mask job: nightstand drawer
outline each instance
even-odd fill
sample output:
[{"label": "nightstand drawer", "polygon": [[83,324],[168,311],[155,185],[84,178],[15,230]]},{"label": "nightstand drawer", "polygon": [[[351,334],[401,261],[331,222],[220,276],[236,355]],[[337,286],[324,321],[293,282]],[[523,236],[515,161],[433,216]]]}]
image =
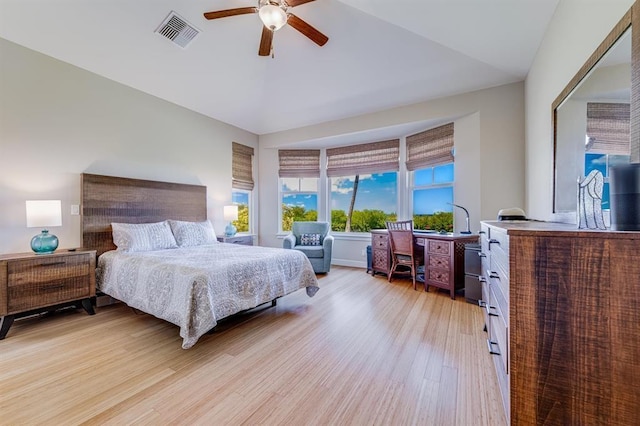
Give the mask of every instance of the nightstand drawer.
[{"label": "nightstand drawer", "polygon": [[26,283],[45,283],[57,280],[87,276],[90,271],[90,265],[85,256],[66,256],[62,257],[50,257],[39,259],[31,259],[12,262],[8,263],[8,285],[9,287],[22,285]]},{"label": "nightstand drawer", "polygon": [[71,300],[76,300],[91,297],[90,286],[90,276],[86,275],[60,279],[36,282],[26,282],[23,284],[8,287],[8,313],[11,314],[25,311],[45,306],[54,305]]}]

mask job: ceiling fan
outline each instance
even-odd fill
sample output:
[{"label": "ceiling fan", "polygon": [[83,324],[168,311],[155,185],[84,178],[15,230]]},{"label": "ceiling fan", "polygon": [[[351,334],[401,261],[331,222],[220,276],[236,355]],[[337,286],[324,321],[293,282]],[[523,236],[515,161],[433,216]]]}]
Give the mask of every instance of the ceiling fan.
[{"label": "ceiling fan", "polygon": [[323,34],[303,20],[293,14],[288,12],[288,9],[315,0],[258,0],[258,7],[247,7],[208,12],[204,13],[204,17],[209,20],[245,14],[258,13],[263,24],[262,34],[258,54],[261,56],[273,56],[273,33],[288,23],[292,27],[320,46],[322,46],[328,41],[328,37]]}]

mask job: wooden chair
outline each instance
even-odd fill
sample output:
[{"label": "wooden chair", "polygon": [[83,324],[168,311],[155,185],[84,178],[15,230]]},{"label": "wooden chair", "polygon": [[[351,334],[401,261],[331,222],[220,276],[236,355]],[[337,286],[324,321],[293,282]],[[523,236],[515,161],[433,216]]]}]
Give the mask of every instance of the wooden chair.
[{"label": "wooden chair", "polygon": [[388,276],[389,283],[399,266],[407,267],[412,278],[414,290],[416,290],[416,272],[421,260],[420,256],[416,256],[414,248],[413,233],[413,221],[408,221],[386,222],[391,250],[391,254],[392,264]]}]

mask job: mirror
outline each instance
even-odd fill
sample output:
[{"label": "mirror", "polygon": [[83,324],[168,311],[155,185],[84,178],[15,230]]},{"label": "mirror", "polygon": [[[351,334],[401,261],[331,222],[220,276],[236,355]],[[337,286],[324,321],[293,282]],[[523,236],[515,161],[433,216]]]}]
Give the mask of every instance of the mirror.
[{"label": "mirror", "polygon": [[552,105],[554,126],[554,192],[553,205],[555,214],[567,214],[566,220],[575,220],[577,207],[577,191],[578,179],[582,179],[595,169],[601,171],[605,178],[602,209],[606,211],[610,208],[609,197],[608,169],[610,165],[630,162],[630,117],[632,57],[631,12],[629,11],[611,32]]}]

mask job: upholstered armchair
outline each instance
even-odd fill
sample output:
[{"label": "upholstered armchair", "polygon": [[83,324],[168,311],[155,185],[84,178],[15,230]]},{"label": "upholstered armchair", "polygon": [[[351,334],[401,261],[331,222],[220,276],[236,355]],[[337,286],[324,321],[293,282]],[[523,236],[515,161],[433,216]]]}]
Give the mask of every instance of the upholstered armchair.
[{"label": "upholstered armchair", "polygon": [[328,234],[330,229],[328,222],[293,222],[291,233],[285,237],[283,244],[283,248],[288,249],[293,249],[301,251],[309,258],[313,268],[316,273],[324,273],[329,272],[331,261],[333,240],[333,236]]}]

